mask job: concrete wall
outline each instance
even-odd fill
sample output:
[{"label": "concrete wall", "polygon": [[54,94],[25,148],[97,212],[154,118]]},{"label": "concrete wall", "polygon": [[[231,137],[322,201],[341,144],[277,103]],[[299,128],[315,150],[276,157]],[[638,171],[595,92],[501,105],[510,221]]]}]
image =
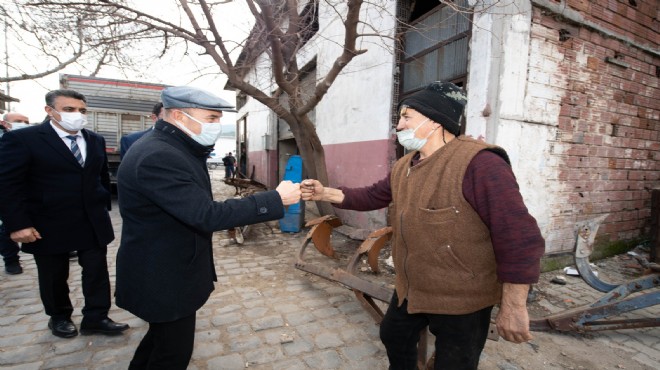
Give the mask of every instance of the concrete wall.
[{"label": "concrete wall", "polygon": [[[272,140],[273,135],[277,133],[277,120],[273,113],[265,106],[251,97],[248,97],[246,103],[237,114],[237,123],[242,126],[243,119],[247,121],[247,131],[245,134],[245,140],[247,147],[247,175],[251,175],[254,166],[255,180],[271,186],[277,185],[277,179],[273,179],[273,170],[272,159],[277,158],[277,154],[272,145],[268,145],[264,138],[269,136]],[[257,59],[256,66],[246,77],[246,81],[266,92],[272,91],[272,71],[270,61],[264,54]],[[241,135],[241,128],[237,126],[237,135]]]}]

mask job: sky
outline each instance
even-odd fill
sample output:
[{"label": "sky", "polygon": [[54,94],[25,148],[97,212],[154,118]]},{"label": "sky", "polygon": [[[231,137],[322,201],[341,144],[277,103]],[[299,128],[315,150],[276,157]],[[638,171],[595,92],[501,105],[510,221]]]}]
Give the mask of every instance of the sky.
[{"label": "sky", "polygon": [[[223,90],[226,80],[209,56],[196,56],[192,58],[185,56],[183,51],[180,49],[151,64],[148,68],[135,72],[130,71],[126,72],[111,68],[102,68],[97,77],[174,85],[188,85],[206,89],[231,102],[235,102],[235,93]],[[60,71],[36,80],[11,82],[9,86],[9,94],[13,97],[20,99],[20,103],[11,103],[10,110],[26,114],[32,122],[40,122],[44,116],[44,96],[50,90],[59,88],[59,74],[89,75],[91,72],[79,66],[70,66]],[[227,40],[243,40],[251,25],[252,17],[242,0],[219,6],[214,18],[219,27],[223,37]],[[38,62],[40,58],[37,53],[31,53],[29,48],[19,48],[22,52],[14,52],[16,45],[10,40],[6,44],[4,38],[0,36],[0,58],[3,62],[3,68],[7,63],[6,55],[9,57],[9,65],[34,65],[36,69],[41,67]],[[178,11],[174,5],[175,0],[140,0],[135,2],[140,10],[162,17],[178,19]],[[222,120],[224,124],[234,124],[236,118],[234,113],[226,112]],[[7,94],[7,83],[1,83],[0,88]],[[212,66],[211,75],[201,76],[208,73],[207,66]],[[0,0],[3,6],[12,0]],[[159,49],[162,45],[154,44],[154,48]],[[7,44],[12,52],[6,53]],[[4,67],[0,74],[6,75]],[[13,75],[10,69],[9,76]],[[206,70],[205,74],[199,71]]]}]

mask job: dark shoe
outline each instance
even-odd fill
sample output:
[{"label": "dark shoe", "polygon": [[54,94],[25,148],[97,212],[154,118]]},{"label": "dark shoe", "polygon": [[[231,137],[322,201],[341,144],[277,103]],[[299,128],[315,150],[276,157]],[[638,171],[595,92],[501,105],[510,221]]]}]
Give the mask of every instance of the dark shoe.
[{"label": "dark shoe", "polygon": [[48,323],[48,326],[51,330],[53,335],[63,338],[69,338],[77,336],[78,332],[75,326],[72,321],[67,319],[61,320],[54,320],[51,318]]},{"label": "dark shoe", "polygon": [[87,335],[97,333],[109,335],[114,335],[119,334],[128,329],[130,325],[123,323],[117,323],[110,319],[111,318],[107,318],[97,322],[86,322],[83,320],[80,331],[82,335]]},{"label": "dark shoe", "polygon": [[23,273],[23,269],[18,261],[17,261],[5,265],[5,269],[6,273],[11,275],[15,275]]},{"label": "dark shoe", "polygon": [[69,258],[72,259],[76,258],[78,255],[77,256],[77,251],[69,251],[68,254]]}]

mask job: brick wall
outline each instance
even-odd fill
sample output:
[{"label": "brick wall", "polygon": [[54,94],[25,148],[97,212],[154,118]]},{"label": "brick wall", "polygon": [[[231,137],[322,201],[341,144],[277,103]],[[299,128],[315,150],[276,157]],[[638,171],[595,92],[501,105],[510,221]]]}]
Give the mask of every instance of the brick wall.
[{"label": "brick wall", "polygon": [[657,19],[654,24],[650,15],[658,14],[657,0],[636,0],[636,8],[627,1],[604,1],[566,0],[569,7],[583,12],[585,19],[603,26],[609,32],[603,33],[562,19],[549,11],[535,8],[533,13],[531,43],[539,48],[530,50],[529,82],[544,79],[561,98],[556,139],[551,144],[551,156],[556,158],[555,178],[547,179],[547,187],[555,193],[548,231],[548,253],[572,250],[575,239],[574,223],[603,214],[610,214],[599,231],[599,241],[627,240],[650,234],[651,190],[660,186],[660,89],[659,85],[660,59],[657,55],[611,37],[616,34],[658,51]]}]

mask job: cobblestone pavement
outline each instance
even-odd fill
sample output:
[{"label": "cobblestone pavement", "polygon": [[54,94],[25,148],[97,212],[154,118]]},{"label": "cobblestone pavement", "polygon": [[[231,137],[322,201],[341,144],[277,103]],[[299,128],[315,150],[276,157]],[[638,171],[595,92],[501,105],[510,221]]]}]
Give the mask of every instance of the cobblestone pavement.
[{"label": "cobblestone pavement", "polygon": [[[214,254],[219,281],[208,302],[198,312],[194,354],[189,369],[387,369],[386,355],[378,336],[378,327],[355,299],[351,291],[340,285],[295,269],[293,262],[306,231],[295,234],[279,233],[277,222],[252,226],[243,245],[237,245],[224,231],[214,235]],[[116,321],[130,323],[131,329],[124,334],[113,337],[94,335],[63,339],[53,336],[47,328],[47,319],[39,299],[36,268],[32,255],[22,254],[23,274],[12,276],[0,272],[0,369],[126,369],[134,351],[147,329],[147,324],[129,313],[113,306],[109,316]],[[613,331],[586,335],[537,332],[531,344],[516,345],[503,341],[488,341],[481,362],[481,369],[656,369],[660,363],[660,329],[650,329]],[[579,278],[569,278],[567,286],[560,286],[547,283],[556,273],[547,273],[542,278],[534,313],[541,314],[560,311],[595,300],[600,294],[587,287]],[[74,313],[72,320],[79,326],[83,304],[79,265],[72,259],[70,283]],[[121,220],[115,203],[112,216],[117,238],[109,247],[108,262],[114,289],[115,257],[121,232]],[[233,190],[220,182],[221,171],[212,171],[217,198],[231,196]],[[332,245],[356,246],[360,243],[335,234]],[[659,316],[660,307],[643,310],[642,315]],[[391,274],[385,273],[376,279],[384,284],[391,283]],[[340,265],[346,260],[327,262]]]}]

